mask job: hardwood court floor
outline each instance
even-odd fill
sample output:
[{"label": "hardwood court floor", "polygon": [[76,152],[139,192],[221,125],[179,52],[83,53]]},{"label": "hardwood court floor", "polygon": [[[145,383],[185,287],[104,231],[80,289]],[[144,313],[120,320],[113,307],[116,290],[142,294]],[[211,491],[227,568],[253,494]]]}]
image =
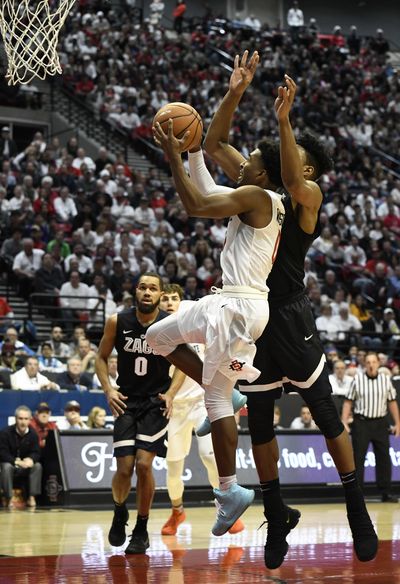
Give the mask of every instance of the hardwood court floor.
[{"label": "hardwood court floor", "polygon": [[[253,505],[243,517],[246,527],[242,533],[232,536],[228,534],[218,538],[209,533],[215,514],[214,508],[186,508],[187,519],[180,527],[176,537],[164,537],[159,534],[169,512],[166,508],[152,511],[149,527],[151,545],[146,556],[125,556],[122,548],[109,548],[107,535],[112,514],[108,511],[43,510],[29,511],[0,511],[0,584],[7,584],[166,584],[249,584],[256,583],[273,584],[400,584],[400,504],[372,503],[368,506],[381,541],[377,559],[368,563],[361,563],[354,556],[343,505],[297,505],[303,514],[299,525],[289,536],[290,548],[284,564],[277,570],[269,571],[264,567],[263,552],[265,529],[257,530],[263,518],[261,506]],[[133,527],[135,515],[133,511],[129,527]]]}]

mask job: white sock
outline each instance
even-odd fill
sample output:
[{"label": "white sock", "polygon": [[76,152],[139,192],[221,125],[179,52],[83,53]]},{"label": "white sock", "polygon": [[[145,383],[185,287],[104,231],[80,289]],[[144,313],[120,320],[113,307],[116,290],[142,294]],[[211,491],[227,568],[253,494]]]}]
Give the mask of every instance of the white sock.
[{"label": "white sock", "polygon": [[236,474],[233,475],[225,477],[219,477],[219,486],[220,490],[224,491],[229,489],[229,488],[235,484],[237,484],[237,479]]}]

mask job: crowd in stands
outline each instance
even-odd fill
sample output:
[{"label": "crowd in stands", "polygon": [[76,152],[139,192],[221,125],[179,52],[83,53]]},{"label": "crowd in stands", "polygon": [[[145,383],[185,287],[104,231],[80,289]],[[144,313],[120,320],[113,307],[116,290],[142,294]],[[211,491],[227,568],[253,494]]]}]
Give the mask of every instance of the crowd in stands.
[{"label": "crowd in stands", "polygon": [[[109,7],[103,12],[89,12],[90,3],[78,3],[66,25],[61,47],[64,85],[109,123],[120,127],[132,140],[151,139],[151,122],[158,108],[171,101],[189,102],[201,113],[206,127],[226,90],[229,74],[221,64],[221,50],[232,57],[246,49],[259,51],[262,59],[254,81],[235,116],[231,142],[246,155],[263,136],[277,137],[277,124],[272,111],[276,90],[285,73],[291,74],[299,84],[293,119],[296,134],[309,127],[331,148],[336,168],[319,182],[326,198],[321,213],[322,232],[310,250],[305,267],[305,283],[313,305],[318,329],[329,353],[336,352],[350,373],[359,353],[378,349],[385,367],[397,375],[400,358],[400,262],[400,179],[376,151],[381,150],[395,158],[399,150],[400,122],[400,78],[387,57],[388,45],[381,30],[370,39],[358,37],[355,26],[346,36],[338,26],[329,36],[320,34],[314,19],[294,33],[265,25],[230,26],[225,22],[225,33],[217,33],[209,16],[191,30],[166,31],[155,16],[141,24],[130,24],[130,19]],[[156,270],[166,282],[183,285],[185,299],[197,299],[222,282],[219,260],[227,226],[225,221],[189,218],[177,196],[171,181],[165,180],[155,166],[146,175],[128,165],[122,154],[114,158],[103,146],[91,157],[74,136],[64,144],[57,138],[47,139],[38,131],[27,148],[19,152],[7,126],[2,127],[0,145],[0,189],[1,269],[21,296],[27,300],[36,292],[47,296],[35,300],[54,325],[50,338],[26,344],[18,338],[19,326],[7,301],[0,298],[1,357],[0,382],[4,388],[92,390],[98,388],[93,362],[105,316],[133,305],[134,287],[141,273]],[[217,165],[207,161],[217,183],[229,184]],[[110,359],[110,379],[116,380],[116,364]]]}]

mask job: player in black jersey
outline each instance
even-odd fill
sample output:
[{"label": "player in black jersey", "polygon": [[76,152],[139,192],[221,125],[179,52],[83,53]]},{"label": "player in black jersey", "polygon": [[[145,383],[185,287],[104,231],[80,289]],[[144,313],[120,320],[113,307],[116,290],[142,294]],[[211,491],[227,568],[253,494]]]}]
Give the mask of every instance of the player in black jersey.
[{"label": "player in black jersey", "polygon": [[[183,377],[178,370],[172,384],[169,374],[170,364],[164,357],[155,354],[147,344],[145,338],[147,328],[153,323],[165,318],[168,314],[159,310],[159,304],[164,285],[158,274],[146,273],[140,277],[136,291],[136,308],[130,308],[112,316],[107,320],[96,359],[96,371],[112,412],[116,418],[114,428],[114,454],[117,460],[117,469],[112,482],[112,492],[115,505],[113,522],[109,534],[109,543],[114,546],[122,546],[126,540],[125,529],[129,516],[125,502],[131,489],[131,480],[134,469],[137,476],[136,498],[137,504],[137,521],[125,553],[132,554],[144,553],[149,546],[147,523],[154,493],[154,478],[152,472],[152,463],[155,456],[165,457],[168,419],[162,412],[169,411],[170,401],[167,391],[176,381],[179,385]],[[118,354],[118,390],[110,385],[108,374],[107,360],[115,346]]]},{"label": "player in black jersey", "polygon": [[[269,288],[270,320],[258,342],[254,365],[263,372],[253,385],[240,384],[240,389],[248,395],[248,418],[254,457],[260,481],[268,530],[265,552],[265,565],[271,569],[280,567],[289,548],[285,538],[295,524],[293,510],[284,505],[280,491],[278,468],[279,451],[273,427],[274,401],[281,396],[282,388],[298,392],[308,405],[315,421],[323,434],[344,486],[348,519],[352,533],[356,555],[362,561],[372,560],[377,553],[378,541],[366,508],[361,490],[356,479],[353,452],[348,436],[341,422],[333,401],[323,347],[319,340],[310,305],[303,286],[305,256],[312,242],[320,234],[319,215],[323,198],[321,190],[315,181],[329,169],[329,161],[322,144],[310,136],[296,142],[289,120],[289,114],[297,87],[289,77],[285,76],[286,87],[280,87],[274,110],[279,121],[281,174],[288,195],[285,201],[286,218],[283,225],[281,241],[273,268],[267,282]],[[252,81],[255,70],[247,66],[247,50],[240,63],[237,56],[228,92],[212,120],[204,144],[206,150],[233,180],[237,180],[244,157],[228,143],[233,115],[245,90]]]}]

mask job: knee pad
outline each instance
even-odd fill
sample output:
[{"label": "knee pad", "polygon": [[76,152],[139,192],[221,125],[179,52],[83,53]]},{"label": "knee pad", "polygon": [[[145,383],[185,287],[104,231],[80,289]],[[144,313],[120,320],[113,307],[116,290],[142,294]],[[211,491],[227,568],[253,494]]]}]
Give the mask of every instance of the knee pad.
[{"label": "knee pad", "polygon": [[165,324],[165,318],[163,320],[153,324],[147,330],[145,339],[149,347],[151,347],[156,353],[161,355],[166,356],[175,350],[177,345],[175,346],[170,334],[168,334],[168,328]]},{"label": "knee pad", "polygon": [[205,403],[209,419],[211,423],[223,418],[233,416],[234,414],[231,397],[223,394],[217,390],[210,388],[208,388],[205,393]]},{"label": "knee pad", "polygon": [[328,397],[324,397],[310,402],[306,401],[315,422],[323,435],[329,439],[333,439],[339,436],[343,432],[344,428],[331,395]]},{"label": "knee pad", "polygon": [[232,400],[232,393],[234,382],[226,377],[221,373],[217,371],[210,385],[205,386],[205,404],[210,422],[214,422],[225,417],[229,417],[234,415]]},{"label": "knee pad", "polygon": [[247,404],[249,430],[252,444],[257,445],[269,442],[274,438],[275,434],[273,424],[275,399],[266,392],[249,392],[247,395],[248,399]]}]

